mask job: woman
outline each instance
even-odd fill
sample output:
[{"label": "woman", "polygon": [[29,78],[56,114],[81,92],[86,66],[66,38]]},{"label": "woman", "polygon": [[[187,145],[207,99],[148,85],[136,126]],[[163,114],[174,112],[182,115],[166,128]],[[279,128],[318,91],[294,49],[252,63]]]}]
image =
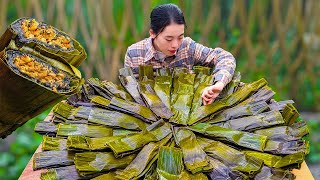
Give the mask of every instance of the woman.
[{"label": "woman", "polygon": [[215,74],[215,79],[213,85],[206,87],[202,93],[203,105],[211,104],[223,89],[225,85],[229,83],[233,76],[236,65],[235,59],[232,54],[220,48],[214,48],[216,49],[209,48],[195,42],[190,37],[184,37],[184,30],[186,26],[183,13],[178,6],[171,4],[166,4],[155,7],[152,11],[150,16],[151,22],[149,33],[150,33],[150,37],[134,44],[130,46],[127,50],[125,58],[125,67],[131,67],[136,74],[139,65],[153,65],[154,68],[171,67],[185,67],[191,70],[193,66],[206,66],[214,69],[213,74]]}]

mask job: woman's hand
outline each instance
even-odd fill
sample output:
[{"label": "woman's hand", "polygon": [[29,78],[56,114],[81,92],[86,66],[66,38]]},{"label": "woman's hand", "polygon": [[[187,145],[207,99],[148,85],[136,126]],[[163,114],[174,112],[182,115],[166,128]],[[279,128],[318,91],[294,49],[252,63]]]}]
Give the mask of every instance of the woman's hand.
[{"label": "woman's hand", "polygon": [[224,84],[222,82],[218,81],[216,84],[209,86],[205,88],[204,89],[202,92],[202,100],[204,105],[208,105],[212,103],[222,90],[224,88]]}]

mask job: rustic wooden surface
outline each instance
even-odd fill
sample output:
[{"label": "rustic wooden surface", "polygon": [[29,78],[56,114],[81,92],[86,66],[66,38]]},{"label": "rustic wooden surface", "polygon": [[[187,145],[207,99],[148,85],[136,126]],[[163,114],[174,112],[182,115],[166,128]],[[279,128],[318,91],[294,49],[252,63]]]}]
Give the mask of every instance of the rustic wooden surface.
[{"label": "rustic wooden surface", "polygon": [[[46,171],[45,169],[33,171],[32,165],[33,165],[33,155],[22,173],[19,178],[19,180],[40,180],[40,177],[41,173]],[[296,179],[299,180],[314,180],[314,178],[305,162],[303,162],[300,169],[295,169],[291,172],[296,175]],[[49,114],[45,119],[44,121],[49,121],[52,119],[53,113],[49,113]],[[41,152],[42,150],[42,145],[41,143],[35,152],[36,153]]]}]

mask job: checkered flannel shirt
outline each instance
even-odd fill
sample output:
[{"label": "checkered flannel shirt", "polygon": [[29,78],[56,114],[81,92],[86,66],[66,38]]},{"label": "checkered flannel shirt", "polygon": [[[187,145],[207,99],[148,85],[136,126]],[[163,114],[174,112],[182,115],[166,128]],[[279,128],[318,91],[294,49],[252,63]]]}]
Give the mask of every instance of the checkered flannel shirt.
[{"label": "checkered flannel shirt", "polygon": [[124,67],[131,67],[134,74],[138,74],[138,65],[152,65],[154,69],[161,68],[170,67],[168,68],[177,67],[183,67],[188,68],[191,72],[193,66],[206,66],[212,68],[214,76],[215,82],[220,81],[224,83],[224,85],[228,84],[231,80],[235,70],[236,64],[235,59],[232,54],[226,51],[221,48],[216,48],[212,49],[195,42],[190,37],[185,37],[181,45],[178,49],[175,56],[166,57],[163,61],[160,60],[156,51],[153,46],[151,37],[149,37],[128,47],[125,58]]}]

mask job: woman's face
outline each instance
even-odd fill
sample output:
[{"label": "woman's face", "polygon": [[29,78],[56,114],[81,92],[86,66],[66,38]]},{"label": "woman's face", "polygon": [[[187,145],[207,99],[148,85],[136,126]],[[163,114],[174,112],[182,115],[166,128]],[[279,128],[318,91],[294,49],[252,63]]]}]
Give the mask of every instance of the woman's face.
[{"label": "woman's face", "polygon": [[164,28],[164,30],[157,36],[151,29],[150,32],[150,36],[154,39],[153,44],[156,50],[160,51],[166,55],[169,56],[175,55],[177,50],[180,46],[183,40],[184,36],[184,24],[178,24],[172,23]]}]

